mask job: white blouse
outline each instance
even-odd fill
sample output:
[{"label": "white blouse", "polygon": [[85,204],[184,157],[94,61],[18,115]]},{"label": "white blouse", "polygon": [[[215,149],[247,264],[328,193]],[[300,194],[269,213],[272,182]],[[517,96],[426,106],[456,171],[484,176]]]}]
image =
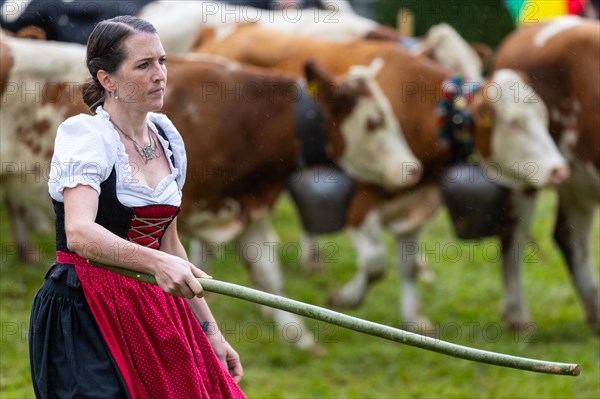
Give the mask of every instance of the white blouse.
[{"label": "white blouse", "polygon": [[[181,206],[182,189],[185,179],[187,163],[183,139],[171,121],[164,114],[148,113],[148,124],[155,133],[157,123],[162,128],[168,139],[168,143],[159,134],[157,136],[170,165],[171,174],[167,176],[153,189],[148,186],[136,182],[136,173],[130,166],[127,154],[118,134],[110,120],[110,115],[99,106],[94,116],[82,114],[69,118],[58,127],[49,179],[49,191],[52,198],[60,202],[64,201],[63,192],[65,188],[71,188],[81,184],[92,186],[100,194],[100,184],[108,178],[114,167],[116,171],[116,188],[118,201],[128,207],[137,207],[158,204],[163,204],[177,206]],[[173,153],[175,164],[169,159]]]}]

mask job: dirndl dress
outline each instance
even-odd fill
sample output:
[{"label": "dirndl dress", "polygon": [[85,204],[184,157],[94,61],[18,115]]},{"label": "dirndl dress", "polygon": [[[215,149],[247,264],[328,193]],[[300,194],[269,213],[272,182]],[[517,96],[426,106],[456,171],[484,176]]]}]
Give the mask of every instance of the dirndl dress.
[{"label": "dirndl dress", "polygon": [[[56,220],[57,242],[57,259],[46,275],[44,283],[34,298],[31,314],[29,342],[32,381],[37,398],[142,398],[146,399],[165,398],[183,399],[202,398],[244,398],[245,396],[215,354],[205,333],[189,308],[185,299],[168,295],[158,287],[145,283],[93,266],[80,256],[68,250],[64,225],[64,204],[53,197]],[[100,183],[99,206],[96,222],[123,238],[147,247],[159,249],[162,235],[179,211],[178,206],[160,204],[134,207],[127,207],[120,203],[117,194],[117,167],[113,166],[109,177]],[[171,156],[171,170],[176,170],[167,140],[161,140],[166,154]]]}]

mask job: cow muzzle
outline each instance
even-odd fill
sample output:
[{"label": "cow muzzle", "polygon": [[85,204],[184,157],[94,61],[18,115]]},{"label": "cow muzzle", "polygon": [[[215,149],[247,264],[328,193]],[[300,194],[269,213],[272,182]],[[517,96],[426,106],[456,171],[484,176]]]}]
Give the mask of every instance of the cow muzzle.
[{"label": "cow muzzle", "polygon": [[553,168],[550,172],[549,180],[548,181],[550,185],[558,185],[563,183],[569,179],[570,175],[570,169],[568,165],[564,165],[557,167]]},{"label": "cow muzzle", "polygon": [[392,165],[386,169],[384,180],[384,186],[390,190],[411,187],[417,184],[421,179],[423,172],[423,168],[421,162],[416,159],[412,161],[401,162],[399,167],[397,164]]}]

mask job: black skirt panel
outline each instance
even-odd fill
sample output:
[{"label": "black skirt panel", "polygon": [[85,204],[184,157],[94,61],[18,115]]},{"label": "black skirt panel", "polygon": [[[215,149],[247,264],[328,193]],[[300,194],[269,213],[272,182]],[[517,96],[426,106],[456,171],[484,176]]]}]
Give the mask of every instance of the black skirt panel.
[{"label": "black skirt panel", "polygon": [[110,399],[130,398],[129,392],[107,347],[85,298],[74,266],[55,263],[47,273],[43,284],[35,296],[32,307],[29,338],[30,359],[33,387],[37,398],[48,398],[67,399],[71,398]]}]

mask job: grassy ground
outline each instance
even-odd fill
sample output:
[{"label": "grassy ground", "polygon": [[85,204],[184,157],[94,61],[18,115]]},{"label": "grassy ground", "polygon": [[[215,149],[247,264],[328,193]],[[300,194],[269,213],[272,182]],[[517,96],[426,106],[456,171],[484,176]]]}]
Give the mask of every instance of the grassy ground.
[{"label": "grassy ground", "polygon": [[[208,298],[225,334],[243,357],[245,376],[242,387],[250,398],[397,398],[401,397],[492,398],[600,398],[600,340],[591,333],[584,321],[583,313],[558,252],[550,238],[554,217],[555,198],[552,192],[544,192],[538,207],[531,236],[537,245],[524,266],[524,283],[534,323],[529,331],[519,334],[508,332],[498,319],[502,296],[499,261],[495,255],[497,242],[491,239],[476,243],[455,242],[446,214],[440,213],[424,235],[430,251],[425,259],[436,275],[434,283],[421,282],[423,309],[439,328],[437,337],[462,345],[519,356],[580,364],[582,371],[579,377],[557,376],[520,371],[466,361],[390,342],[309,320],[307,325],[326,352],[320,356],[296,351],[263,319],[257,306],[234,299],[212,295]],[[0,288],[1,349],[0,356],[0,398],[32,398],[26,344],[30,302],[52,257],[52,240],[46,236],[36,237],[42,254],[37,265],[24,265],[15,261],[8,235],[6,215],[1,213],[2,253]],[[293,251],[288,251],[283,258],[287,296],[325,307],[326,293],[348,280],[354,272],[355,262],[347,236],[341,234],[324,237],[320,245],[330,256],[326,272],[307,276],[302,270]],[[385,279],[375,283],[362,308],[347,313],[383,324],[399,326],[398,303],[398,275],[391,266]],[[213,277],[250,286],[246,270],[231,256],[221,253],[210,271]],[[284,242],[293,243],[298,239],[297,218],[285,197],[278,205],[274,220]],[[600,259],[600,224],[597,219],[595,233],[595,263]],[[387,237],[391,252],[391,238]]]}]

